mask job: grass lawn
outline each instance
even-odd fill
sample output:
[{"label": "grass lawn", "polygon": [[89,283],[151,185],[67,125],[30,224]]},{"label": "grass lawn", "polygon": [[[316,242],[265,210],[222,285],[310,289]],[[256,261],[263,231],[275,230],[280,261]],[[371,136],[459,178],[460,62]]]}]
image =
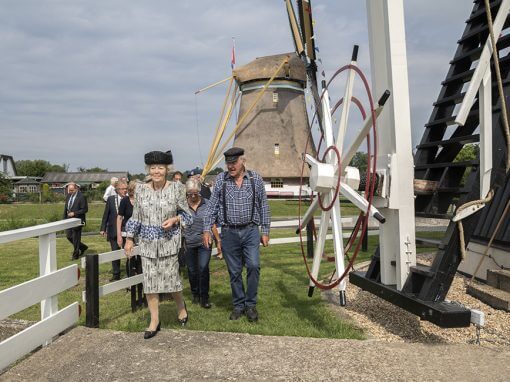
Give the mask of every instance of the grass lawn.
[{"label": "grass lawn", "polygon": [[[261,250],[261,272],[258,307],[260,318],[257,324],[250,323],[244,318],[238,321],[227,320],[231,310],[231,295],[228,274],[224,261],[211,260],[211,301],[214,308],[207,310],[191,304],[188,279],[184,279],[184,291],[191,320],[186,328],[194,330],[240,332],[256,334],[363,339],[362,331],[343,321],[332,313],[321,299],[318,289],[313,298],[307,298],[308,280],[298,244],[271,245]],[[28,239],[0,245],[0,290],[37,277],[39,272],[37,239]],[[128,331],[143,331],[148,324],[149,314],[146,308],[131,314],[130,294],[123,290],[101,298],[100,307],[100,327]],[[50,219],[64,209],[62,204],[50,205],[0,205],[0,219],[10,218],[31,219],[34,215],[41,219]],[[62,268],[76,262],[70,259],[72,247],[65,238],[57,238],[57,268]],[[81,302],[81,294],[84,289],[85,272],[83,269],[79,285],[59,295],[59,304],[61,308],[75,301]],[[161,317],[163,328],[178,328],[174,301],[166,301],[161,304]],[[295,216],[296,202],[274,201],[271,205],[273,216]],[[99,253],[109,251],[109,244],[100,236],[86,236],[82,239],[92,251]],[[35,321],[40,320],[40,308],[37,304],[11,317]],[[369,260],[378,242],[378,236],[370,236],[369,241],[369,250],[359,255],[357,261]],[[111,264],[103,264],[100,268],[100,282],[105,285],[111,276]],[[294,229],[273,229],[271,237],[296,237]],[[90,219],[99,219],[102,212],[103,204],[91,204]],[[320,277],[328,278],[334,267],[334,263],[323,262]],[[327,241],[326,254],[333,254],[332,241]],[[85,321],[85,307],[82,303],[82,315],[79,323],[83,325]],[[430,233],[427,237],[440,237],[442,233]],[[431,250],[420,247],[419,251]]]},{"label": "grass lawn", "polygon": [[[307,297],[308,283],[298,244],[272,246],[262,249],[261,258],[262,269],[260,283],[258,308],[261,320],[256,324],[249,323],[245,318],[238,321],[229,321],[228,317],[231,310],[231,296],[227,269],[224,261],[211,260],[211,300],[214,308],[206,310],[190,303],[191,299],[188,281],[184,279],[185,291],[190,317],[188,329],[239,332],[256,334],[338,338],[363,338],[363,334],[360,330],[341,320],[330,312],[318,293],[311,298]],[[17,242],[0,245],[0,290],[38,276],[38,244],[36,239],[27,239]],[[100,327],[118,330],[141,331],[147,326],[149,315],[147,308],[131,314],[129,293],[119,291],[101,299],[100,310]],[[171,301],[164,301],[161,306],[161,314],[162,326],[166,328],[177,328],[175,304]],[[80,284],[74,288],[59,295],[59,306],[63,307],[74,301],[81,301],[81,293],[84,288],[85,273],[83,270]],[[58,268],[62,268],[75,262],[70,260],[71,245],[64,239],[57,239]],[[94,251],[103,252],[108,250],[108,245],[103,239],[96,237],[85,237],[84,241]],[[35,305],[11,317],[16,319],[39,320],[39,305]],[[100,270],[100,279],[102,283],[107,283],[110,276],[110,264],[103,264]],[[329,275],[333,267],[333,263],[324,263],[323,275]],[[376,243],[375,238],[370,238],[370,251],[360,259],[367,259]],[[83,306],[80,324],[84,324],[85,310]],[[327,249],[331,252],[331,241]]]},{"label": "grass lawn", "polygon": [[[63,216],[64,207],[64,203],[52,203],[50,204],[0,204],[0,231],[2,231],[41,224],[61,220]],[[104,208],[104,203],[100,202],[89,203],[89,210],[87,214],[87,224],[84,228],[84,231],[89,231],[98,232],[103,214]]]},{"label": "grass lawn", "polygon": [[[55,203],[51,204],[0,204],[0,232],[3,231],[56,221],[62,219],[64,207],[64,203]],[[297,217],[298,213],[298,200],[269,200],[271,213],[273,218],[278,218]],[[84,232],[99,232],[101,221],[104,209],[104,203],[100,202],[89,203],[89,211],[87,214],[87,224],[84,228]],[[360,211],[347,201],[341,201],[342,215],[357,215]],[[303,215],[307,206],[303,203],[301,215]],[[315,216],[320,215],[320,211],[316,211]]]}]

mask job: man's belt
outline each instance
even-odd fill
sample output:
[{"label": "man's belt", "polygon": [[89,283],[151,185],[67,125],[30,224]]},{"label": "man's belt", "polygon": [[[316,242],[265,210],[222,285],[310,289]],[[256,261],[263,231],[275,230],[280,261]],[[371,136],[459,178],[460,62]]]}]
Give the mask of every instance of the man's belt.
[{"label": "man's belt", "polygon": [[251,226],[255,226],[256,224],[252,222],[244,224],[232,224],[222,225],[222,228],[237,229],[243,229]]}]

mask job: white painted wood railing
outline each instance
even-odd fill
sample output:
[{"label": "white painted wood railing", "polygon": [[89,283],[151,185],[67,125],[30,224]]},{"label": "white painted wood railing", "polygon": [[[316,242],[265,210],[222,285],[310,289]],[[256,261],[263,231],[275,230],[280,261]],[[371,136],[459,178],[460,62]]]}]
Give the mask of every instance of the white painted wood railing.
[{"label": "white painted wood railing", "polygon": [[40,276],[36,278],[15,286],[0,291],[0,320],[5,318],[37,303],[41,302],[41,321],[6,339],[0,343],[0,371],[41,345],[45,346],[52,342],[52,338],[75,324],[79,318],[79,303],[75,302],[63,309],[58,310],[58,293],[77,285],[79,276],[79,271],[76,264],[57,270],[56,243],[56,232],[81,225],[80,219],[67,219],[60,221],[8,231],[0,232],[0,244],[2,244],[33,237],[39,237],[39,262]]}]

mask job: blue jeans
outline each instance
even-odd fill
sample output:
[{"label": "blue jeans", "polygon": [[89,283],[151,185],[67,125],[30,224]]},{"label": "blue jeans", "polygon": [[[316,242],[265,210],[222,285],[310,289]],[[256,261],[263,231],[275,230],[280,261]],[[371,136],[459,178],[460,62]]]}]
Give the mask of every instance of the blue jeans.
[{"label": "blue jeans", "polygon": [[[260,238],[259,228],[255,225],[251,225],[243,228],[238,229],[222,227],[221,237],[222,241],[222,251],[229,271],[232,294],[233,305],[235,310],[243,310],[246,308],[255,307],[257,302],[257,294],[260,272],[259,248]],[[247,288],[245,293],[242,274],[244,264],[247,270]]]},{"label": "blue jeans", "polygon": [[199,246],[197,247],[188,247],[186,251],[186,262],[191,291],[193,295],[202,298],[209,298],[209,279],[210,281],[209,263],[211,256],[211,249],[208,249],[203,246]]}]

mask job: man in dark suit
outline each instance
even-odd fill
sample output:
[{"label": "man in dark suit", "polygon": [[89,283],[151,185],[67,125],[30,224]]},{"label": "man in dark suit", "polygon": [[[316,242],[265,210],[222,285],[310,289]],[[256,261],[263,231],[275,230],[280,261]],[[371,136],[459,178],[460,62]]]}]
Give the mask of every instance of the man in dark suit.
[{"label": "man in dark suit", "polygon": [[66,230],[66,236],[73,246],[73,250],[72,259],[78,259],[81,254],[82,256],[89,247],[81,242],[81,236],[83,225],[85,225],[86,219],[86,214],[88,210],[88,206],[86,198],[80,191],[77,185],[73,182],[68,184],[68,193],[65,204],[64,213],[64,219],[71,218],[78,218],[82,220],[82,225]]},{"label": "man in dark suit", "polygon": [[[116,194],[112,195],[107,198],[102,220],[100,231],[101,236],[106,236],[107,242],[109,240],[112,251],[120,249],[120,248],[117,242],[117,218],[119,205],[122,198],[126,196],[127,192],[127,182],[123,180],[115,182],[115,188]],[[120,260],[114,260],[112,263],[112,272],[113,276],[111,281],[120,280]]]}]

